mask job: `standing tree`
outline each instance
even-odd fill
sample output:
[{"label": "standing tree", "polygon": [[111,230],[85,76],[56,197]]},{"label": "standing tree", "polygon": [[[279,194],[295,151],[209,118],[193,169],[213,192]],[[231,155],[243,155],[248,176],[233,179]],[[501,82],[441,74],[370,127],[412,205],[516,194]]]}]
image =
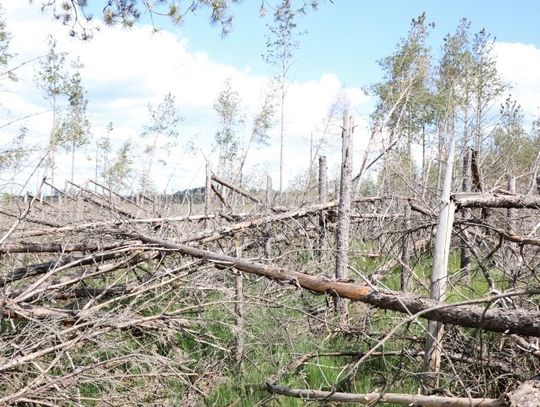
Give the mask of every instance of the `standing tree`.
[{"label": "standing tree", "polygon": [[219,94],[215,102],[213,107],[218,116],[219,124],[219,128],[215,135],[215,140],[219,155],[218,162],[218,173],[223,178],[232,181],[234,170],[234,165],[238,156],[240,142],[238,135],[239,126],[244,123],[243,115],[241,105],[241,99],[239,94],[236,90],[232,89],[231,80],[227,79],[225,83],[225,87]]},{"label": "standing tree", "polygon": [[[151,173],[154,161],[159,148],[169,152],[174,145],[179,135],[178,126],[183,119],[178,110],[175,104],[175,98],[170,92],[164,96],[163,101],[156,107],[149,105],[150,123],[146,126],[141,136],[145,138],[149,137],[152,142],[145,147],[144,153],[148,155],[148,163],[146,171],[142,174],[141,183],[142,194],[146,193],[149,187],[151,178]],[[160,146],[161,139],[166,143]]]},{"label": "standing tree", "polygon": [[267,63],[278,68],[279,72],[276,77],[280,103],[280,128],[279,179],[279,192],[281,197],[283,190],[283,172],[284,150],[285,126],[285,104],[288,86],[288,74],[293,62],[293,53],[299,46],[297,26],[295,19],[295,13],[292,7],[291,0],[282,0],[281,4],[277,7],[274,13],[274,24],[268,26],[270,33],[267,39],[267,53],[263,57]]},{"label": "standing tree", "polygon": [[55,164],[55,158],[57,145],[58,115],[59,111],[58,106],[58,100],[60,96],[64,94],[68,80],[68,76],[65,70],[65,62],[66,52],[58,52],[56,40],[49,34],[48,39],[49,52],[40,60],[39,69],[36,73],[35,80],[37,87],[44,91],[45,97],[51,105],[52,111],[52,124],[49,143],[50,157],[48,164],[51,172],[51,182],[54,186]]},{"label": "standing tree", "polygon": [[[429,87],[430,75],[430,50],[426,43],[429,30],[434,25],[426,23],[426,17],[424,13],[412,21],[408,36],[400,41],[394,54],[378,62],[385,73],[385,77],[383,81],[374,85],[372,90],[378,101],[376,110],[373,116],[374,126],[383,133],[383,150],[384,158],[383,169],[380,174],[381,180],[380,185],[384,192],[397,189],[396,181],[404,179],[400,175],[406,175],[405,184],[410,185],[408,181],[414,178],[414,163],[412,159],[412,143],[420,137],[422,138],[423,152],[425,157],[426,133],[426,128],[430,123],[433,114],[432,97]],[[393,172],[401,177],[389,176],[393,168],[398,168]],[[424,176],[425,169],[421,168]],[[408,169],[404,174],[403,169]]]},{"label": "standing tree", "polygon": [[71,181],[74,182],[75,153],[78,148],[85,146],[90,142],[90,122],[87,116],[87,105],[86,92],[81,83],[81,75],[80,71],[83,65],[78,61],[74,61],[73,66],[74,72],[66,86],[66,92],[69,101],[68,110],[60,124],[56,136],[58,145],[71,152]]},{"label": "standing tree", "polygon": [[540,150],[540,138],[532,132],[528,133],[525,127],[525,118],[522,107],[509,95],[501,105],[499,113],[499,122],[497,126],[493,131],[493,141],[486,150],[486,157],[487,165],[490,169],[489,173],[486,177],[488,182],[495,185],[500,184],[501,180],[505,173],[517,177],[518,185],[518,190],[527,190],[529,184],[525,176],[531,173],[535,173],[535,163],[537,155]]}]

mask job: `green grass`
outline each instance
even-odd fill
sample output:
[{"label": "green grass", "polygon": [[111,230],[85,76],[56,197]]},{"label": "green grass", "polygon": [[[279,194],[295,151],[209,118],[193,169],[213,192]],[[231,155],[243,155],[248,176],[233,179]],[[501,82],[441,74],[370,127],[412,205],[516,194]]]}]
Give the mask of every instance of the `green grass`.
[{"label": "green grass", "polygon": [[[153,334],[135,333],[110,335],[116,339],[114,348],[101,350],[101,355],[95,352],[93,357],[107,359],[134,351],[142,351],[168,357],[179,351],[188,356],[189,362],[186,371],[204,369],[207,361],[217,361],[219,367],[205,402],[209,406],[252,406],[270,397],[263,384],[276,373],[285,371],[288,365],[302,355],[315,352],[367,351],[403,319],[403,315],[392,311],[370,311],[369,322],[366,331],[380,335],[369,339],[362,335],[360,324],[369,308],[350,306],[353,335],[334,333],[332,324],[326,326],[306,315],[309,309],[325,309],[328,298],[297,290],[280,291],[283,295],[275,306],[245,305],[245,359],[242,369],[235,368],[232,353],[209,345],[199,339],[204,339],[229,350],[234,349],[234,317],[231,312],[232,306],[210,305],[185,316],[202,322],[198,333],[181,332],[163,339]],[[294,372],[281,375],[278,384],[293,388],[330,390],[338,383],[338,391],[361,393],[381,391],[405,393],[416,393],[420,385],[420,378],[410,372],[421,371],[421,362],[395,356],[376,357],[366,360],[350,380],[343,380],[343,374],[353,357],[322,356],[311,359]],[[485,296],[489,288],[482,273],[473,265],[473,271],[467,279],[459,276],[459,252],[452,252],[449,265],[448,301],[461,301],[468,298],[479,298]],[[406,327],[378,350],[395,351],[423,347],[402,337],[425,336],[422,325],[414,323]],[[357,256],[350,259],[352,266],[369,276],[378,271],[388,259]],[[432,258],[426,255],[416,260],[412,266],[416,277],[428,287]],[[172,401],[180,405],[187,385],[176,379],[162,380]],[[162,304],[169,304],[174,294],[189,297],[190,293],[176,292],[169,297],[165,296],[138,311],[143,315],[160,314]],[[400,267],[395,267],[382,278],[383,285],[392,290],[400,290]],[[102,389],[91,383],[80,383],[78,389],[82,397],[99,399]],[[266,405],[293,406],[305,406],[305,402],[295,398],[280,397]],[[120,372],[144,374],[144,367],[139,368],[131,361],[115,368]],[[203,293],[205,303],[219,303],[223,298],[223,293],[210,291]],[[260,296],[260,291],[253,278],[246,278],[246,295]],[[295,261],[303,266],[312,261],[309,251],[298,251]],[[111,307],[132,306],[134,300],[143,303],[153,294],[149,293],[140,298],[114,303]],[[412,292],[426,297],[427,289],[413,280]],[[354,242],[354,250],[370,251],[375,248]],[[144,380],[133,379],[125,388],[136,385],[145,388]],[[489,270],[494,281],[503,280],[496,270]],[[224,282],[229,288],[233,286],[232,278],[226,278]],[[464,330],[476,336],[477,330]],[[91,362],[82,358],[81,366]],[[98,405],[89,399],[86,405]],[[153,395],[149,394],[149,404]]]}]

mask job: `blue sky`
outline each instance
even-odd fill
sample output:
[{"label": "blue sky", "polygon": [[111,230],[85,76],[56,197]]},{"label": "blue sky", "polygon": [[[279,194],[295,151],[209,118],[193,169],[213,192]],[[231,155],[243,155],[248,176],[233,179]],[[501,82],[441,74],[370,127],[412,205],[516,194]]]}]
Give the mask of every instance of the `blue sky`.
[{"label": "blue sky", "polygon": [[[295,55],[295,63],[291,73],[292,79],[303,80],[317,79],[322,73],[334,72],[347,86],[364,86],[380,79],[381,73],[377,61],[392,53],[400,38],[406,36],[412,18],[426,12],[428,22],[435,22],[435,27],[430,38],[431,45],[437,51],[445,34],[454,32],[460,20],[465,17],[472,23],[471,30],[475,32],[484,28],[501,42],[517,42],[540,46],[540,31],[537,26],[540,13],[540,0],[518,0],[513,2],[506,0],[379,0],[375,1],[355,0],[320,0],[318,11],[310,11],[305,15],[297,17],[299,31],[306,31],[300,38],[300,46]],[[271,5],[279,2],[272,0],[266,5],[267,15],[260,18],[259,11],[261,4],[260,0],[244,0],[241,4],[232,6],[233,28],[227,36],[221,38],[219,26],[211,26],[208,21],[208,12],[203,7],[193,14],[188,14],[181,26],[173,26],[164,18],[155,18],[156,26],[179,34],[188,40],[188,49],[194,52],[205,52],[214,60],[242,69],[249,68],[260,74],[272,74],[272,69],[260,57],[265,51],[267,27],[272,21]],[[94,9],[87,9],[98,18],[101,8]],[[143,15],[140,22],[149,22],[147,16]],[[101,6],[101,0],[93,3]]]},{"label": "blue sky", "polygon": [[[197,15],[188,15],[181,27],[171,27],[165,18],[156,20],[164,31],[153,35],[144,18],[131,30],[104,27],[90,42],[69,38],[68,29],[39,11],[39,1],[2,0],[8,29],[13,35],[14,64],[34,59],[46,53],[46,36],[51,33],[57,38],[60,50],[67,51],[70,60],[78,56],[84,64],[83,84],[88,91],[93,137],[103,136],[108,122],[114,122],[113,147],[130,138],[139,147],[134,174],[134,186],[146,159],[141,132],[148,119],[148,103],[160,103],[165,93],[172,92],[185,119],[181,125],[178,151],[161,158],[168,164],[155,170],[157,189],[168,184],[172,191],[202,185],[205,158],[216,161],[216,151],[213,139],[218,123],[212,107],[226,79],[230,78],[243,99],[247,123],[260,102],[260,95],[274,71],[260,57],[265,51],[267,24],[273,20],[270,6],[266,18],[259,17],[260,0],[244,0],[242,4],[233,6],[234,19],[232,32],[223,39],[219,28],[209,25],[207,11],[201,9]],[[300,46],[290,73],[291,80],[286,110],[285,183],[295,182],[309,165],[310,138],[326,137],[327,143],[319,153],[328,155],[330,174],[336,175],[340,157],[339,122],[332,122],[329,133],[323,135],[329,107],[339,91],[343,91],[351,101],[351,110],[356,117],[355,162],[358,166],[369,136],[369,117],[374,101],[363,93],[364,88],[381,79],[382,73],[376,61],[391,54],[402,37],[406,36],[412,19],[425,11],[429,22],[436,23],[429,42],[437,51],[445,34],[454,32],[461,18],[470,19],[472,33],[484,28],[496,37],[495,50],[501,75],[515,86],[513,92],[530,117],[540,112],[540,33],[537,20],[540,15],[540,1],[469,1],[385,0],[381,1],[321,0],[320,9],[298,18],[299,28],[308,32],[300,38]],[[36,62],[18,69],[19,82],[3,84],[1,121],[5,122],[51,108],[33,84]],[[251,151],[248,158],[247,169],[253,182],[263,181],[266,173],[278,179],[277,125],[271,132],[270,145]],[[49,111],[16,124],[26,124],[30,141],[45,152],[51,120]],[[77,159],[77,176],[82,180],[94,174],[92,146]],[[60,180],[68,175],[69,159],[67,154],[60,152],[57,174]],[[188,157],[182,154],[181,144],[188,140],[196,140],[197,154]],[[0,132],[0,149],[14,135],[18,127],[12,126]],[[242,138],[250,131],[246,125],[240,132]],[[103,4],[105,0],[92,0],[92,4]]]},{"label": "blue sky", "polygon": [[[308,32],[300,38],[300,48],[297,52],[295,65],[292,70],[292,76],[299,80],[315,79],[325,72],[334,72],[348,86],[363,86],[380,79],[381,73],[376,61],[392,53],[400,38],[406,36],[412,18],[426,12],[428,21],[436,23],[430,41],[437,50],[445,34],[454,32],[460,20],[465,17],[472,23],[471,30],[476,31],[484,28],[502,42],[518,42],[540,46],[540,31],[539,27],[540,1],[534,0],[509,1],[499,0],[457,0],[445,1],[423,0],[379,0],[375,1],[337,0],[332,3],[322,0],[318,12],[311,12],[297,19],[300,28]],[[242,68],[248,66],[257,72],[268,73],[270,68],[259,58],[265,49],[266,24],[271,22],[271,9],[265,18],[259,18],[260,1],[248,0],[234,8],[234,24],[232,32],[223,39],[219,39],[219,27],[208,27],[205,11],[201,10],[197,16],[190,16],[179,29],[189,40],[189,48],[194,51],[204,51],[216,60]]]}]

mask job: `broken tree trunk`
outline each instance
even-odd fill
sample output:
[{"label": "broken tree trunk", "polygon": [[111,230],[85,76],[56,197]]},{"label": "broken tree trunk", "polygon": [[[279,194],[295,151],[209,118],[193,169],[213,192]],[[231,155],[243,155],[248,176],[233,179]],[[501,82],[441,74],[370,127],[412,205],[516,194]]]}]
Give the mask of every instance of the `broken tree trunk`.
[{"label": "broken tree trunk", "polygon": [[[436,301],[444,301],[446,290],[450,244],[455,208],[454,203],[450,198],[452,183],[452,176],[454,163],[455,141],[455,131],[452,130],[449,144],[445,175],[439,208],[439,216],[436,235],[430,286],[430,298]],[[429,320],[427,329],[425,366],[426,374],[424,381],[424,386],[429,389],[438,387],[438,382],[441,358],[441,344],[443,333],[443,324],[439,321],[435,321]]]},{"label": "broken tree trunk", "polygon": [[[343,116],[342,141],[342,157],[338,214],[336,237],[336,264],[335,277],[339,280],[343,280],[347,278],[350,224],[351,199],[352,195],[352,119],[346,109]],[[346,304],[337,295],[335,298],[335,309],[340,318],[342,325],[346,323],[347,319],[347,311]]]}]

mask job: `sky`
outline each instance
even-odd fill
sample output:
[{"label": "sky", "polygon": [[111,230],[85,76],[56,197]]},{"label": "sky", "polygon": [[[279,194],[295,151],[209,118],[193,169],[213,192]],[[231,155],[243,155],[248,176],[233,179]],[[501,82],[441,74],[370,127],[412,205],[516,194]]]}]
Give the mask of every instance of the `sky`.
[{"label": "sky", "polygon": [[[46,37],[51,33],[58,41],[59,49],[67,52],[70,60],[78,56],[83,64],[83,85],[87,88],[93,138],[104,136],[108,122],[114,122],[113,145],[116,149],[124,140],[131,139],[140,147],[135,162],[134,180],[139,177],[147,159],[141,152],[145,142],[140,136],[148,119],[148,104],[158,104],[169,91],[176,97],[178,107],[184,119],[180,127],[179,145],[170,155],[162,154],[152,173],[157,190],[170,192],[203,185],[205,159],[217,165],[217,155],[213,138],[219,123],[212,107],[227,78],[243,99],[246,123],[252,119],[269,80],[277,71],[262,60],[274,1],[265,1],[266,17],[260,17],[261,0],[246,0],[232,9],[234,16],[232,31],[222,38],[220,28],[209,24],[206,10],[188,15],[181,26],[172,26],[164,19],[155,20],[161,31],[153,34],[146,17],[131,29],[103,27],[89,42],[68,37],[68,28],[52,18],[51,13],[41,13],[38,0],[31,5],[21,0],[1,0],[8,30],[12,35],[12,52],[17,54],[10,66],[32,60],[17,71],[18,83],[1,82],[1,125],[28,115],[35,115],[0,129],[0,149],[5,148],[22,123],[28,128],[28,141],[44,153],[52,118],[49,105],[33,82],[38,64],[35,59],[47,52]],[[445,34],[454,32],[461,18],[470,19],[472,33],[484,28],[496,38],[495,50],[501,75],[515,86],[512,92],[529,115],[536,115],[540,106],[540,32],[537,28],[537,17],[540,13],[540,2],[532,0],[510,2],[499,0],[452,1],[404,0],[357,1],[349,0],[322,0],[319,9],[298,18],[299,29],[303,31],[289,76],[290,82],[286,107],[285,184],[293,185],[310,164],[310,139],[320,137],[330,105],[340,91],[348,96],[355,119],[354,155],[357,168],[369,137],[369,116],[375,100],[363,91],[371,84],[381,80],[382,73],[377,61],[392,53],[400,39],[406,36],[412,19],[426,11],[427,21],[436,23],[429,42],[437,50]],[[278,125],[270,131],[271,144],[251,151],[248,157],[247,176],[256,185],[269,173],[278,185]],[[95,143],[85,150],[77,155],[76,181],[81,183],[95,175]],[[337,174],[340,157],[339,125],[333,122],[328,142],[322,153],[328,155],[331,177]],[[13,191],[35,188],[35,183],[23,186],[41,155],[37,153],[29,160],[26,170],[16,175]],[[58,157],[57,184],[61,185],[70,172],[68,154],[62,153]],[[194,142],[197,151],[190,155],[182,147],[190,141]],[[11,174],[2,174],[0,181],[5,186]],[[97,11],[104,0],[92,0]],[[246,136],[250,128],[247,124],[240,134]]]}]

